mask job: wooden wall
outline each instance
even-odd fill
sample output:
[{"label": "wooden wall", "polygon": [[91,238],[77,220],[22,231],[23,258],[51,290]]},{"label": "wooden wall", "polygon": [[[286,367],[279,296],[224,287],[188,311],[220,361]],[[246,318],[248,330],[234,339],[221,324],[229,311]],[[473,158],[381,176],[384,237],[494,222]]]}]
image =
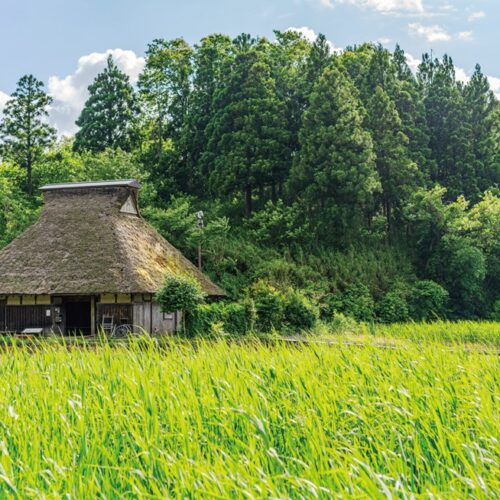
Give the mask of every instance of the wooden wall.
[{"label": "wooden wall", "polygon": [[20,332],[26,328],[33,328],[40,327],[46,329],[50,329],[52,326],[52,315],[47,316],[45,311],[50,310],[50,306],[36,305],[31,306],[27,305],[22,305],[20,306],[7,306],[5,309],[5,331],[14,332]]},{"label": "wooden wall", "polygon": [[159,303],[150,302],[144,303],[135,303],[133,306],[134,324],[141,327],[145,330],[152,333],[172,333],[179,330],[180,322],[180,313],[163,314],[161,310]]}]

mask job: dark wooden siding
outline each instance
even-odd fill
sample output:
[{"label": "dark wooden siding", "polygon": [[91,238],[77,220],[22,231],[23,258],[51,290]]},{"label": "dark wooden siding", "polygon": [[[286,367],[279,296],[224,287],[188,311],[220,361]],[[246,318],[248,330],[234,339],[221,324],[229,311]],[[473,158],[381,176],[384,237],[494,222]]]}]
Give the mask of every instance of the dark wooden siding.
[{"label": "dark wooden siding", "polygon": [[0,302],[0,331],[5,331],[5,302],[1,301]]},{"label": "dark wooden siding", "polygon": [[5,311],[5,330],[12,332],[20,332],[26,328],[50,328],[52,325],[52,320],[51,316],[46,316],[46,310],[51,308],[50,306],[39,305],[25,306],[6,306]]}]

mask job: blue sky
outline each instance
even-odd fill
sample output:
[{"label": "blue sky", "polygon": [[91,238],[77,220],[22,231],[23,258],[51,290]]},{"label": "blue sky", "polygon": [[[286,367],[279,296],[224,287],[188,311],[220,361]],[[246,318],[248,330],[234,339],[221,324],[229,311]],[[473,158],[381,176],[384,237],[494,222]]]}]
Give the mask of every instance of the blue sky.
[{"label": "blue sky", "polygon": [[500,34],[500,0],[235,0],[185,1],[157,0],[1,0],[2,23],[0,31],[0,109],[14,88],[18,78],[25,73],[32,73],[45,82],[54,99],[51,120],[61,133],[74,132],[73,123],[86,97],[86,88],[97,72],[102,69],[107,53],[113,53],[119,65],[135,80],[142,67],[144,51],[148,42],[157,37],[170,38],[182,36],[193,44],[206,34],[220,32],[236,35],[242,32],[271,37],[274,29],[300,28],[305,36],[311,37],[318,32],[323,32],[335,47],[340,48],[365,41],[379,41],[391,49],[398,41],[415,65],[422,52],[433,50],[436,55],[450,53],[459,69],[458,76],[464,80],[472,72],[476,62],[480,63],[498,95],[500,91]]}]

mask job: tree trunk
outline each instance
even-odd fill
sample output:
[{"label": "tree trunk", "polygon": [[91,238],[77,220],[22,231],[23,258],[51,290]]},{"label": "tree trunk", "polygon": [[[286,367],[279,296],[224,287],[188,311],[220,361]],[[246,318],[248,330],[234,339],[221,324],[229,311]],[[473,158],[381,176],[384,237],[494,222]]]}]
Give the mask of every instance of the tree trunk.
[{"label": "tree trunk", "polygon": [[252,187],[248,184],[245,188],[245,215],[248,219],[251,216],[252,212]]},{"label": "tree trunk", "polygon": [[27,192],[30,197],[33,195],[33,191],[32,174],[32,164],[31,159],[29,159],[26,166],[27,166]]},{"label": "tree trunk", "polygon": [[271,199],[273,203],[276,203],[277,199],[277,195],[276,186],[275,182],[273,181],[271,185]]}]

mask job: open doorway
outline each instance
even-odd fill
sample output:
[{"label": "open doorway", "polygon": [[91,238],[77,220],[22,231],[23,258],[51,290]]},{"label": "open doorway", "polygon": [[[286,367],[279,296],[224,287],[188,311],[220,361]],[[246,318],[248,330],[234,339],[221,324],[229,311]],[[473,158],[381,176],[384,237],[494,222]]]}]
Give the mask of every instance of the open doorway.
[{"label": "open doorway", "polygon": [[90,335],[91,331],[91,303],[89,298],[88,300],[66,301],[65,305],[66,315],[66,333],[72,335]]}]

